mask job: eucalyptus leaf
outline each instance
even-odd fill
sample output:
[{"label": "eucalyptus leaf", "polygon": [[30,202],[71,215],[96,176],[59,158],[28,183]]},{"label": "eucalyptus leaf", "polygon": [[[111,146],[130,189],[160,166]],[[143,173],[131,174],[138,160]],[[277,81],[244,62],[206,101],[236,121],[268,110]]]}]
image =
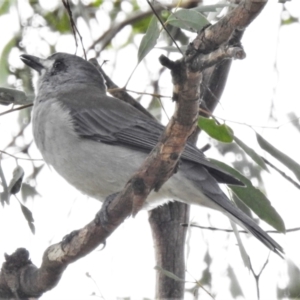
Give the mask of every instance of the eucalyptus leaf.
[{"label": "eucalyptus leaf", "polygon": [[19,104],[21,105],[26,104],[32,102],[33,99],[32,98],[28,98],[24,92],[19,90],[7,88],[4,88],[0,87],[0,104],[5,105],[15,104]]},{"label": "eucalyptus leaf", "polygon": [[208,20],[200,13],[195,10],[189,9],[180,9],[174,13],[168,18],[167,23],[168,23],[176,27],[177,27],[194,32],[202,29],[202,28],[208,24],[210,24]]},{"label": "eucalyptus leaf", "polygon": [[160,34],[160,30],[159,29],[157,20],[155,16],[153,16],[146,32],[142,39],[141,43],[138,50],[138,62],[139,64],[152,49],[153,49],[157,42],[157,40]]},{"label": "eucalyptus leaf", "polygon": [[234,299],[235,299],[240,296],[243,298],[245,298],[240,285],[232,267],[229,264],[227,270],[228,277],[230,280],[230,291]]},{"label": "eucalyptus leaf", "polygon": [[35,234],[34,218],[33,217],[32,213],[26,206],[19,202],[22,212],[25,218],[26,219],[30,229],[33,234]]},{"label": "eucalyptus leaf", "polygon": [[269,171],[265,163],[261,157],[261,156],[256,153],[253,149],[248,146],[238,138],[235,136],[234,135],[234,140],[240,148],[244,150],[253,160],[254,161],[263,169],[267,171]]},{"label": "eucalyptus leaf", "polygon": [[[173,52],[179,53],[179,51],[177,47],[173,46],[165,46],[161,47],[155,47],[155,49],[165,50],[172,53]],[[179,47],[182,52],[185,52],[187,50],[187,46],[183,46]]]},{"label": "eucalyptus leaf", "polygon": [[244,266],[247,267],[248,270],[250,270],[250,264],[249,257],[245,249],[242,241],[238,230],[236,224],[232,221],[230,221],[234,233],[238,242],[238,245],[242,259],[244,263]]},{"label": "eucalyptus leaf", "polygon": [[267,197],[257,188],[252,185],[251,181],[244,176],[236,170],[222,162],[216,160],[210,159],[211,161],[222,169],[235,177],[245,184],[245,186],[241,187],[230,185],[228,185],[229,187],[239,199],[247,205],[251,210],[257,214],[259,218],[263,220],[280,232],[285,233],[285,228],[284,221],[275,209],[271,204]]},{"label": "eucalyptus leaf", "polygon": [[233,130],[228,126],[224,124],[220,125],[216,123],[215,119],[210,119],[200,116],[198,120],[198,126],[203,130],[210,136],[215,139],[221,142],[227,143],[231,143],[233,140]]},{"label": "eucalyptus leaf", "polygon": [[9,193],[12,194],[16,194],[20,191],[22,183],[22,182],[24,175],[24,171],[22,167],[21,166],[17,166],[14,170],[13,172],[13,176],[9,184],[8,189]]},{"label": "eucalyptus leaf", "polygon": [[10,53],[12,49],[16,44],[17,40],[17,37],[15,36],[4,46],[0,59],[0,85],[2,85],[6,84],[7,78],[9,74],[8,62],[8,58]]},{"label": "eucalyptus leaf", "polygon": [[7,183],[6,180],[1,164],[1,159],[0,161],[0,177],[3,190],[4,191],[0,193],[0,201],[3,207],[4,205],[4,203],[9,204],[9,199],[10,195],[8,189]]},{"label": "eucalyptus leaf", "polygon": [[277,287],[277,299],[290,299],[299,300],[300,290],[299,277],[300,279],[300,271],[299,267],[291,260],[289,259],[286,261],[287,265],[287,283],[285,287],[283,288]]},{"label": "eucalyptus leaf", "polygon": [[154,266],[156,267],[153,269],[157,270],[166,276],[175,280],[176,281],[184,282],[186,281],[182,279],[177,276],[171,272],[168,271],[158,266]]},{"label": "eucalyptus leaf", "polygon": [[267,141],[260,135],[256,133],[257,140],[262,149],[263,149],[290,169],[295,175],[300,182],[300,165],[295,161],[279,150],[272,145]]},{"label": "eucalyptus leaf", "polygon": [[37,195],[40,195],[37,191],[35,187],[33,187],[30,185],[26,183],[23,183],[22,185],[21,192],[22,198],[25,203],[28,197],[29,198],[33,198]]},{"label": "eucalyptus leaf", "polygon": [[9,0],[11,1],[5,0],[0,0],[0,16],[5,14],[9,12],[10,7],[11,7],[15,4],[16,0]]},{"label": "eucalyptus leaf", "polygon": [[209,5],[202,5],[198,6],[195,8],[192,9],[199,12],[216,12],[220,9],[227,7],[233,7],[237,5],[226,3],[217,3],[219,4]]}]

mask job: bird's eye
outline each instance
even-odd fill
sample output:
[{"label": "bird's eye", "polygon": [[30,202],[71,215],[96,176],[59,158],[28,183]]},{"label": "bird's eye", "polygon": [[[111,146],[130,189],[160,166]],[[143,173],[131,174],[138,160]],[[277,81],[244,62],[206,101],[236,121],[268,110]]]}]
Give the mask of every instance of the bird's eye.
[{"label": "bird's eye", "polygon": [[59,68],[59,67],[61,64],[60,60],[59,62],[58,60],[56,63],[55,61],[54,67],[55,69]]},{"label": "bird's eye", "polygon": [[59,70],[63,69],[64,64],[60,61],[56,61],[54,64],[54,66],[53,66],[55,70],[59,71]]},{"label": "bird's eye", "polygon": [[66,67],[63,61],[59,60],[58,60],[54,62],[51,72],[51,75],[55,75],[60,72],[66,69]]}]

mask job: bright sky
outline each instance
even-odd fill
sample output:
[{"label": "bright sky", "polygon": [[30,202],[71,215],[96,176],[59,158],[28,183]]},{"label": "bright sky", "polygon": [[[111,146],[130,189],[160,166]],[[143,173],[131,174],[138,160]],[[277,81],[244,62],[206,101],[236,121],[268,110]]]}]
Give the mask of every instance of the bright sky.
[{"label": "bright sky", "polygon": [[[267,140],[297,161],[300,153],[299,132],[289,123],[275,130],[267,128],[288,122],[287,113],[292,112],[299,116],[300,111],[299,96],[300,42],[300,25],[297,23],[279,28],[281,5],[274,1],[270,1],[262,13],[247,30],[243,39],[243,44],[248,57],[244,61],[234,61],[223,98],[214,115],[226,119],[239,138],[263,155],[264,153],[256,146],[253,131],[246,126],[230,122],[234,121],[264,127],[255,127]],[[155,278],[152,240],[146,212],[140,212],[135,219],[128,219],[109,239],[106,247],[103,251],[97,250],[69,267],[57,287],[44,295],[41,299],[99,299],[101,293],[105,299],[116,299],[122,297],[132,297],[130,299],[153,298]],[[29,250],[34,263],[39,267],[43,251],[51,244],[60,241],[64,235],[83,226],[92,219],[100,207],[99,203],[80,194],[46,165],[38,178],[37,187],[41,196],[26,203],[34,215],[37,232],[32,236],[17,204],[12,198],[11,205],[0,209],[0,258],[5,253],[12,253],[17,247],[24,247]],[[190,233],[189,254],[187,265],[188,272],[187,279],[199,278],[206,266],[202,261],[208,246],[212,258],[213,293],[217,293],[216,299],[230,299],[229,286],[226,270],[228,263],[233,267],[247,299],[255,299],[256,295],[254,280],[243,265],[234,236],[218,232],[201,231],[194,228]],[[271,174],[263,174],[267,193],[273,205],[284,219],[287,228],[298,227],[300,206],[299,199],[299,191],[272,170]],[[286,282],[286,263],[271,253],[270,261],[261,278],[261,299],[276,299],[276,283],[283,287]],[[132,63],[127,57],[138,50],[133,45],[115,53],[113,50],[103,52],[101,59],[109,59],[108,70],[112,75],[113,80],[121,86],[125,83],[132,70]],[[191,214],[192,220],[204,226],[211,225],[228,229],[230,225],[226,218],[217,213],[201,208],[193,208]],[[300,268],[300,246],[298,242],[300,233],[296,232],[286,236],[274,235],[275,239],[285,248],[288,257]],[[257,273],[265,261],[268,251],[256,241],[242,237]],[[0,150],[11,138],[11,134],[16,132],[17,113],[0,117],[1,135]],[[7,28],[1,32],[0,51],[16,30],[16,12],[11,11],[9,15],[0,17],[0,28]],[[29,54],[48,56],[46,45],[34,43],[37,39],[36,30],[28,32],[25,42]],[[74,42],[72,37],[68,37],[64,40],[51,33],[52,43],[58,43],[58,51],[74,53]],[[144,90],[144,78],[148,75],[141,65],[135,73],[128,88]],[[146,63],[154,68],[159,66],[157,59],[162,51],[154,50],[148,55]],[[170,94],[170,77],[166,72],[160,80],[165,89],[162,94]],[[295,17],[300,17],[300,1],[292,1],[286,4],[290,11],[299,13]],[[6,159],[1,162],[5,172],[10,174],[15,161]],[[20,66],[19,54],[16,50],[8,61],[14,66]],[[279,122],[269,121],[269,112],[272,102]],[[80,30],[86,47],[91,43],[85,28],[81,25]],[[35,159],[42,157],[33,145],[29,151]],[[105,11],[101,10],[98,16],[105,30]],[[115,45],[123,43],[126,36],[126,27],[122,37],[114,41]],[[32,138],[31,128],[26,128],[25,137],[28,141]],[[22,161],[22,167],[29,172],[31,167],[29,162]],[[206,294],[201,292],[201,299],[212,299]],[[213,150],[206,155],[217,157],[217,152]],[[22,9],[22,15],[31,14],[26,9]],[[200,141],[202,145],[206,142],[203,134]],[[50,1],[44,0],[43,5],[50,5]],[[96,283],[85,275],[90,274]],[[192,295],[188,294],[185,299],[192,299]],[[268,229],[267,225],[262,222],[262,227]],[[8,109],[0,107],[1,112]],[[90,296],[93,291],[97,296]],[[205,1],[210,4],[214,1]]]}]

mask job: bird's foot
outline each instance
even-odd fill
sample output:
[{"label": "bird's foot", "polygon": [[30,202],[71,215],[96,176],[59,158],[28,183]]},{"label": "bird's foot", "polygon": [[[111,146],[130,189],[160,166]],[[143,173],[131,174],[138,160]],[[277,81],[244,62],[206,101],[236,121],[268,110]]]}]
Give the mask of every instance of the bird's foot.
[{"label": "bird's foot", "polygon": [[113,231],[111,229],[112,224],[108,214],[107,209],[110,204],[115,198],[119,193],[118,192],[108,196],[105,200],[102,206],[100,211],[96,214],[94,221],[96,225],[101,226],[107,231],[109,232]]}]

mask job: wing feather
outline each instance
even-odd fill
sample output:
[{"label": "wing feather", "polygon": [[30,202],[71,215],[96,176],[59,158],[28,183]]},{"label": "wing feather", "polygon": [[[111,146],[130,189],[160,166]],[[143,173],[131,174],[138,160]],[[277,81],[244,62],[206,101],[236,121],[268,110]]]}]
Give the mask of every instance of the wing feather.
[{"label": "wing feather", "polygon": [[[67,97],[62,97],[62,102],[70,112],[74,125],[76,131],[80,137],[92,140],[99,142],[117,144],[130,147],[142,151],[149,153],[157,143],[164,129],[164,126],[151,119],[130,105],[118,99],[103,95],[101,97],[97,94],[93,97],[90,95],[94,93],[89,93],[89,99],[84,99],[88,104],[83,109],[79,102],[84,96],[78,91],[75,98],[71,99]],[[204,166],[215,178],[218,182],[223,183],[239,185],[243,185],[240,181],[222,170],[207,159],[201,150],[188,142],[182,156],[182,160],[190,161]]]}]

